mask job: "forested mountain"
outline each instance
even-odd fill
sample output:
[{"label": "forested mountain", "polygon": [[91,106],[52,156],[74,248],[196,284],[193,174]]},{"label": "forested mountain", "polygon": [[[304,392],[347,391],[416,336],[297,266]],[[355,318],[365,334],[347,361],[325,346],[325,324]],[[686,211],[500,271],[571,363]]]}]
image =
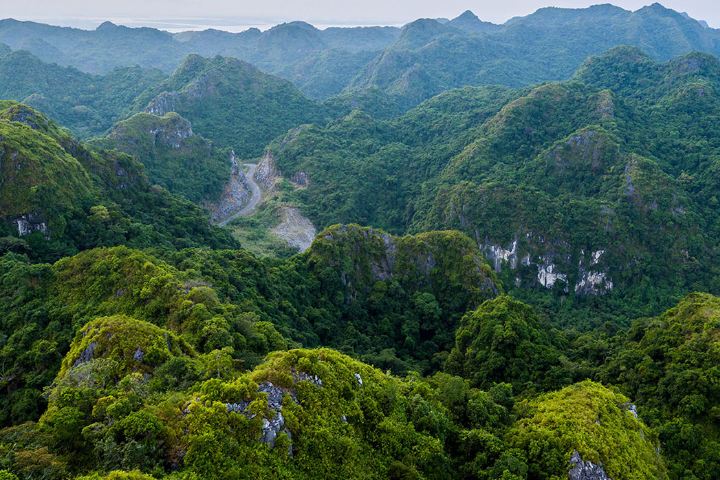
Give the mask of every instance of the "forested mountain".
[{"label": "forested mountain", "polygon": [[115,149],[132,155],[143,163],[150,179],[174,193],[180,194],[197,203],[216,201],[231,174],[230,150],[216,148],[208,139],[194,133],[191,123],[173,111],[161,116],[145,113],[139,113],[115,125],[106,137],[94,140],[93,144],[106,149]]},{"label": "forested mountain", "polygon": [[353,80],[350,89],[377,87],[398,98],[399,102],[412,105],[450,88],[466,85],[498,84],[516,87],[552,80],[569,78],[588,56],[601,53],[618,45],[637,46],[657,60],[665,60],[692,51],[720,54],[720,32],[710,29],[693,19],[654,3],[633,13],[611,5],[600,5],[582,9],[543,8],[531,15],[512,19],[502,26],[494,28],[467,14],[449,23],[426,19],[410,23],[403,28],[399,39],[365,67],[364,71]]},{"label": "forested mountain", "polygon": [[[93,32],[10,20],[0,21],[0,72],[0,480],[392,479],[535,480],[716,480],[720,465],[720,91],[719,32],[657,4],[632,13],[607,4],[579,10],[550,8],[494,26],[468,11],[453,20],[422,19],[402,27],[318,29],[301,21],[235,34],[213,30],[174,34],[105,23]],[[221,219],[213,211],[229,194],[237,208]]]},{"label": "forested mountain", "polygon": [[12,251],[30,254],[33,258],[54,259],[91,247],[105,245],[155,245],[169,248],[208,245],[229,247],[236,245],[227,233],[208,225],[204,211],[189,202],[151,185],[146,176],[142,164],[122,153],[90,150],[72,138],[70,134],[27,106],[4,100],[0,114],[0,146],[2,174],[0,181],[0,220],[3,252]]},{"label": "forested mountain", "polygon": [[514,18],[500,26],[483,21],[469,11],[448,22],[422,18],[403,27],[330,28],[321,30],[303,22],[285,23],[263,32],[254,28],[237,34],[213,30],[173,34],[148,28],[129,28],[106,22],[93,31],[57,27],[8,19],[0,21],[0,40],[15,50],[28,50],[46,61],[72,66],[90,73],[105,74],[117,67],[138,66],[172,72],[188,54],[219,55],[242,59],[265,71],[291,81],[311,98],[324,99],[343,92],[376,87],[393,97],[396,104],[406,108],[450,88],[468,85],[499,84],[515,87],[551,80],[568,79],[587,57],[619,45],[636,45],[657,60],[664,60],[693,51],[717,54],[720,50],[720,33],[693,19],[657,4],[632,12],[610,5],[599,5],[583,9],[545,8],[525,17]]},{"label": "forested mountain", "polygon": [[71,129],[75,134],[83,138],[101,134],[126,115],[134,99],[148,88],[155,85],[163,79],[164,75],[158,70],[145,70],[138,67],[117,68],[102,76],[87,74],[74,69],[44,62],[26,51],[3,51],[0,47],[0,98],[16,100],[41,110],[56,121]]},{"label": "forested mountain", "polygon": [[261,155],[266,145],[275,137],[298,125],[305,123],[322,122],[326,115],[325,109],[320,105],[304,97],[291,83],[263,73],[248,63],[231,58],[217,57],[208,59],[192,54],[184,60],[182,64],[172,75],[137,98],[134,103],[136,109],[143,109],[152,114],[161,116],[171,112],[176,112],[191,122],[197,132],[213,140],[221,147],[233,148],[238,155],[245,158],[253,158]]},{"label": "forested mountain", "polygon": [[[321,226],[338,221],[374,224],[397,232],[452,228],[464,231],[477,242],[509,285],[537,291],[554,291],[559,298],[576,298],[581,306],[597,295],[623,296],[623,307],[634,306],[629,316],[652,313],[656,307],[666,307],[692,288],[717,289],[718,216],[716,206],[718,92],[720,88],[720,61],[708,55],[692,54],[659,65],[636,49],[622,47],[588,61],[571,81],[515,91],[497,88],[467,88],[444,93],[394,121],[378,122],[358,111],[323,128],[311,127],[294,132],[274,146],[279,169],[290,179],[300,171],[308,178],[308,187],[295,193],[313,222]],[[614,316],[624,310],[609,301]]]}]

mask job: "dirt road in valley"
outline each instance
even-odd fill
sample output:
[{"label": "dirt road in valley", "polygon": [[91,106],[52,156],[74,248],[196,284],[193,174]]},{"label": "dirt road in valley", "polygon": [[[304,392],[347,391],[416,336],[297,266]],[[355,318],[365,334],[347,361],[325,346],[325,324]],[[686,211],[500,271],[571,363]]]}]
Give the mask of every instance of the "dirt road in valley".
[{"label": "dirt road in valley", "polygon": [[242,209],[234,213],[218,223],[221,226],[226,226],[231,222],[237,218],[250,215],[254,213],[258,205],[262,200],[262,192],[260,187],[255,180],[254,176],[258,165],[248,163],[243,165],[248,169],[245,173],[245,181],[250,190],[251,195],[246,205],[242,207]]}]

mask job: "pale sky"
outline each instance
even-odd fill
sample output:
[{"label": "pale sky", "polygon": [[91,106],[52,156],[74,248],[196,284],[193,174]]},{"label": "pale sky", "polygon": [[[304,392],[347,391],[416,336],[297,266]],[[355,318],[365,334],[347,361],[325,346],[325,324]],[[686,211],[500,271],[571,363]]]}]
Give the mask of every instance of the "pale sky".
[{"label": "pale sky", "polygon": [[[589,1],[581,0],[309,0],[52,0],[0,0],[0,17],[39,21],[59,25],[70,25],[90,29],[105,19],[131,26],[145,25],[174,30],[189,28],[195,29],[206,26],[225,27],[230,30],[238,30],[245,26],[254,25],[264,27],[285,21],[304,20],[319,26],[336,25],[373,25],[377,24],[398,25],[419,18],[452,18],[470,8],[483,20],[501,23],[514,16],[526,15],[544,6],[579,8],[599,3],[609,3],[602,0]],[[669,8],[688,13],[694,18],[707,21],[712,27],[720,27],[720,0],[665,0],[660,3]],[[635,11],[653,0],[616,0],[610,3]]]}]

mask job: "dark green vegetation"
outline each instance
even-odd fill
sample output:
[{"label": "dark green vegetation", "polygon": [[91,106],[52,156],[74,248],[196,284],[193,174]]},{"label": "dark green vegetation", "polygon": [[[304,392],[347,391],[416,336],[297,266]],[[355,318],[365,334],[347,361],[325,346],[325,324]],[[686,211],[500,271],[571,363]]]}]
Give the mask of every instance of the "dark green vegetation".
[{"label": "dark green vegetation", "polygon": [[0,111],[0,154],[2,173],[0,184],[0,250],[27,253],[38,259],[54,259],[88,248],[111,245],[154,246],[170,248],[210,245],[217,247],[229,247],[235,245],[228,233],[208,225],[204,211],[185,200],[150,184],[140,163],[127,155],[116,152],[90,150],[75,140],[65,131],[29,107],[12,102],[4,102]]},{"label": "dark green vegetation", "polygon": [[701,479],[703,470],[717,472],[720,467],[720,372],[720,298],[705,294],[693,294],[681,301],[678,305],[657,318],[639,320],[621,337],[601,376],[622,386],[623,390],[638,401],[640,415],[652,426],[656,428],[664,445],[672,477],[679,478],[691,470]]},{"label": "dark green vegetation", "polygon": [[515,87],[569,78],[588,56],[598,54],[618,45],[629,45],[641,48],[655,59],[664,60],[693,51],[718,54],[720,33],[691,18],[657,4],[632,12],[605,3],[583,9],[543,8],[528,16],[515,18],[500,26],[484,23],[469,12],[447,24],[425,18],[404,26],[398,39],[366,66],[350,85],[349,89],[379,88],[396,99],[401,104],[412,105],[448,89],[465,85],[499,84]]},{"label": "dark green vegetation", "polygon": [[700,22],[657,4],[632,12],[607,4],[583,9],[545,8],[525,17],[514,18],[501,26],[483,22],[469,11],[448,23],[424,18],[400,28],[387,27],[318,29],[304,22],[284,23],[264,32],[254,29],[236,34],[214,30],[174,34],[147,28],[129,28],[106,22],[93,31],[57,27],[8,19],[0,21],[0,40],[16,50],[28,50],[43,60],[76,67],[85,72],[105,74],[117,67],[159,68],[168,73],[173,71],[188,54],[229,56],[249,62],[262,70],[290,81],[312,98],[323,99],[345,92],[366,96],[365,89],[378,88],[389,103],[390,110],[410,107],[447,89],[466,85],[499,84],[516,87],[544,81],[567,79],[589,55],[597,54],[618,45],[632,45],[642,48],[655,59],[664,60],[693,51],[720,53],[720,34]]},{"label": "dark green vegetation", "polygon": [[[715,53],[717,31],[656,5],[632,14],[607,5],[576,11],[548,9],[497,27],[467,13],[451,21],[420,20],[402,29],[318,29],[299,22],[235,35],[214,31],[177,34],[105,24],[93,33],[7,21],[0,23],[0,40],[100,73],[131,59],[169,71],[186,58],[170,77],[132,67],[96,77],[0,47],[0,66],[23,73],[7,84],[9,98],[43,99],[52,119],[65,119],[80,136],[99,135],[85,145],[35,109],[12,101],[0,101],[0,480],[71,479],[433,479],[502,480],[617,479],[715,480],[720,467],[720,308],[719,257],[720,61],[706,53],[690,53],[661,64],[656,61],[692,48]],[[254,215],[235,221],[234,236],[255,249],[243,249],[199,207],[215,201],[230,172],[232,151],[246,161],[270,148],[257,178],[266,198]],[[307,251],[291,256],[270,234],[281,208],[300,207],[322,231]],[[523,88],[467,86],[492,81],[511,85],[569,76],[584,56],[619,41],[644,46],[650,55],[622,46],[586,61],[569,81]],[[233,55],[280,74],[320,98],[341,91],[369,61],[356,86],[322,105],[306,99],[291,83],[269,76]]]},{"label": "dark green vegetation", "polygon": [[225,149],[216,149],[211,142],[200,136],[193,133],[191,124],[173,111],[162,116],[144,113],[137,114],[115,125],[107,136],[93,143],[107,149],[116,149],[134,156],[144,165],[151,181],[160,185],[197,203],[217,200],[230,175],[231,169],[230,152]]},{"label": "dark green vegetation", "polygon": [[26,51],[4,52],[0,48],[0,98],[17,100],[40,110],[54,120],[69,128],[79,137],[85,138],[102,133],[127,114],[129,106],[138,95],[164,78],[163,74],[157,70],[147,70],[136,67],[117,68],[101,76],[84,73],[75,69],[42,62],[41,60]]},{"label": "dark green vegetation", "polygon": [[[670,462],[672,476],[711,479],[717,460],[715,412],[718,399],[714,378],[720,311],[716,296],[692,296],[658,320],[642,321],[609,342],[602,332],[582,335],[555,330],[532,308],[504,295],[484,302],[499,292],[492,273],[469,239],[454,231],[398,238],[365,228],[337,226],[322,232],[309,252],[282,262],[257,258],[241,250],[187,250],[163,253],[166,260],[124,247],[89,250],[51,265],[33,264],[21,255],[7,254],[0,259],[0,307],[9,314],[2,322],[3,408],[5,430],[0,431],[0,465],[25,478],[61,478],[90,471],[138,470],[161,477],[176,470],[214,478],[318,478],[547,478],[564,476],[576,451],[584,461],[603,466],[613,478],[666,478],[664,460],[655,452],[659,440]],[[421,367],[429,376],[394,377],[331,350],[286,350],[323,343],[398,373]],[[649,427],[634,417],[629,399],[594,382],[574,383],[586,377],[597,378],[630,394]],[[658,371],[658,379],[643,376],[645,370]],[[683,449],[702,444],[700,455]],[[455,326],[460,311],[470,312]],[[263,354],[279,350],[262,363]]]},{"label": "dark green vegetation", "polygon": [[659,311],[694,289],[718,290],[718,242],[717,175],[718,171],[720,64],[715,57],[694,53],[661,65],[632,48],[619,48],[587,62],[572,81],[516,91],[487,87],[453,90],[436,97],[395,120],[379,122],[357,111],[325,127],[300,128],[273,145],[279,169],[288,179],[303,171],[309,181],[296,195],[315,224],[322,226],[336,221],[374,224],[396,233],[451,228],[462,230],[482,247],[512,293],[544,305],[561,298],[561,315],[575,324],[622,320]]},{"label": "dark green vegetation", "polygon": [[143,94],[135,102],[136,107],[157,115],[176,112],[191,122],[193,127],[198,133],[211,139],[220,146],[233,148],[240,158],[253,158],[261,155],[265,147],[273,138],[302,123],[321,122],[326,114],[321,106],[306,98],[290,83],[263,73],[251,65],[236,59],[217,57],[208,60],[194,54],[185,59],[182,65],[167,79]]}]

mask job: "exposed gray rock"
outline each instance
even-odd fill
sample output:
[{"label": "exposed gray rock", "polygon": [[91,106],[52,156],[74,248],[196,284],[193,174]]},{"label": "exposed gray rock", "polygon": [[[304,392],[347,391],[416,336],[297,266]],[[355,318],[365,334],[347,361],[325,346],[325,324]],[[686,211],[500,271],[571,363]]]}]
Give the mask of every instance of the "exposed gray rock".
[{"label": "exposed gray rock", "polygon": [[568,473],[569,480],[611,480],[604,470],[605,469],[601,466],[588,461],[584,461],[578,451],[576,449],[572,455],[570,461],[572,467]]},{"label": "exposed gray rock", "polygon": [[275,183],[278,178],[278,174],[275,165],[274,158],[271,151],[267,151],[265,155],[258,165],[254,175],[255,180],[265,191],[270,190],[274,187]]},{"label": "exposed gray rock", "polygon": [[160,116],[164,115],[175,110],[177,101],[179,98],[179,94],[175,92],[162,92],[150,102],[145,111],[149,113]]},{"label": "exposed gray rock", "polygon": [[[246,401],[241,401],[236,403],[226,403],[226,408],[228,412],[239,413],[244,413],[248,406],[250,402]],[[253,418],[255,415],[248,415],[248,418]]]},{"label": "exposed gray rock", "polygon": [[264,382],[258,386],[258,392],[262,392],[267,394],[268,403],[268,407],[274,410],[278,411],[282,409],[282,402],[284,391],[280,388],[274,385],[270,382]]},{"label": "exposed gray rock", "polygon": [[178,115],[173,115],[166,124],[159,128],[153,128],[148,131],[152,135],[155,145],[165,146],[174,149],[180,149],[184,144],[184,140],[193,137],[193,133],[191,123]]},{"label": "exposed gray rock", "polygon": [[261,441],[271,447],[274,447],[277,437],[285,427],[284,418],[281,411],[277,411],[273,419],[269,419],[263,418],[262,435]]},{"label": "exposed gray rock", "polygon": [[[286,391],[281,388],[274,385],[270,382],[263,382],[258,387],[257,391],[267,395],[268,408],[272,411],[269,418],[262,418],[262,432],[260,441],[267,444],[270,448],[274,447],[277,437],[281,433],[286,433],[290,439],[292,437],[291,433],[285,427],[285,422],[282,413],[282,403],[284,394],[289,393],[293,401],[297,402],[294,392]],[[250,402],[244,400],[238,402],[225,404],[228,413],[236,413],[245,415],[249,419],[255,418],[255,414],[246,411]],[[292,455],[292,445],[288,454]]]},{"label": "exposed gray rock", "polygon": [[97,342],[91,342],[75,361],[73,365],[74,367],[82,364],[88,362],[93,359],[94,352],[97,346]]},{"label": "exposed gray rock", "polygon": [[321,379],[316,375],[311,375],[304,372],[298,372],[294,370],[292,372],[293,379],[295,383],[302,381],[309,381],[317,386],[322,387],[323,383]]},{"label": "exposed gray rock", "polygon": [[500,272],[502,269],[502,265],[504,262],[508,262],[511,269],[516,269],[518,264],[518,241],[516,238],[509,247],[505,248],[497,245],[488,244],[480,245],[480,249],[491,262],[496,272]]},{"label": "exposed gray rock", "polygon": [[280,209],[280,214],[281,222],[270,231],[274,234],[286,242],[291,247],[296,249],[300,252],[304,252],[310,248],[317,232],[311,221],[296,207],[282,206]]},{"label": "exposed gray rock", "polygon": [[630,402],[628,402],[622,405],[627,411],[628,411],[636,418],[638,418],[638,414],[636,405]]},{"label": "exposed gray rock", "polygon": [[230,158],[231,166],[231,176],[217,205],[212,207],[212,215],[213,221],[221,225],[225,224],[243,210],[250,201],[252,197],[252,186],[245,175],[241,170],[238,160],[234,152],[231,152]]},{"label": "exposed gray rock", "polygon": [[133,357],[134,360],[140,362],[142,361],[144,357],[144,353],[142,349],[138,347],[136,351],[134,352]]},{"label": "exposed gray rock", "polygon": [[309,177],[307,173],[303,171],[296,172],[291,178],[292,183],[299,187],[307,187],[309,184]]},{"label": "exposed gray rock", "polygon": [[363,381],[361,375],[359,373],[355,373],[354,375],[359,385],[361,386],[363,385]]},{"label": "exposed gray rock", "polygon": [[46,239],[49,239],[49,230],[46,223],[40,219],[38,215],[33,214],[29,214],[23,215],[15,220],[19,236],[21,237],[29,235],[35,232],[41,232]]}]

